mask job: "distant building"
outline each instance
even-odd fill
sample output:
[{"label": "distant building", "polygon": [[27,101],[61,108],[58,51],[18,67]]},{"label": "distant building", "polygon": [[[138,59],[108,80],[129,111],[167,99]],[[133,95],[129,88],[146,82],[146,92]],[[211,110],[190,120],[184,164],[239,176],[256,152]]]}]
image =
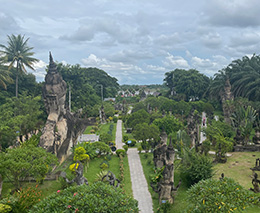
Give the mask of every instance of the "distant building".
[{"label": "distant building", "polygon": [[79,143],[86,142],[94,142],[99,141],[99,135],[93,134],[83,134],[79,136],[77,140]]}]

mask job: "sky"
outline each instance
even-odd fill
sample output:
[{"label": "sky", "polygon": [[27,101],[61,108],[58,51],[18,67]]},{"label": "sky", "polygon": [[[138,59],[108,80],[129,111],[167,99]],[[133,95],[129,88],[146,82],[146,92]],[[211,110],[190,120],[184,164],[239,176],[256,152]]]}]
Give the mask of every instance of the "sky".
[{"label": "sky", "polygon": [[177,68],[182,69],[195,69],[211,78],[219,70],[224,68],[234,60],[239,59],[246,55],[259,54],[260,48],[260,5],[258,0],[145,0],[16,0],[0,0],[0,44],[7,45],[7,35],[16,35],[21,34],[28,38],[28,45],[34,47],[34,57],[40,60],[35,66],[35,71],[30,70],[36,77],[37,81],[44,81],[46,66],[49,62],[49,52],[50,50],[55,61],[73,65],[79,64],[83,67],[95,67],[103,70],[113,77],[117,78],[120,85],[125,84],[163,84],[166,72],[170,72]]}]

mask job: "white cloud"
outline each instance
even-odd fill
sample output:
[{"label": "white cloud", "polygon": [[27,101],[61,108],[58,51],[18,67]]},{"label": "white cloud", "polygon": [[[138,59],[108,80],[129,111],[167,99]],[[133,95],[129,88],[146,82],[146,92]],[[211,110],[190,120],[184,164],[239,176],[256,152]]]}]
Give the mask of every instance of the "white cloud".
[{"label": "white cloud", "polygon": [[186,61],[183,57],[179,56],[174,56],[169,53],[168,52],[168,56],[166,56],[164,61],[163,62],[164,66],[169,69],[176,69],[174,68],[186,69],[190,67],[187,60]]}]

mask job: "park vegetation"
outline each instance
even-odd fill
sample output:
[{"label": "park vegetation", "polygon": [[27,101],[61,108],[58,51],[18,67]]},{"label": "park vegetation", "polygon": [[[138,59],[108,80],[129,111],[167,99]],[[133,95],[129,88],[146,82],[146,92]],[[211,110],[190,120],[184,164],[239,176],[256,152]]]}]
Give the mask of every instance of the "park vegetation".
[{"label": "park vegetation", "polygon": [[[92,133],[100,131],[99,111],[102,104],[107,117],[108,131],[100,133],[100,141],[92,143],[85,142],[73,147],[72,156],[66,167],[60,170],[65,170],[70,179],[74,179],[78,161],[84,165],[85,173],[96,176],[99,181],[110,167],[111,158],[115,157],[118,161],[118,176],[122,182],[126,179],[125,161],[128,147],[137,147],[140,153],[144,149],[146,162],[143,166],[153,169],[152,180],[148,176],[148,181],[159,182],[163,171],[154,169],[148,153],[153,151],[160,142],[160,135],[165,132],[172,140],[175,150],[175,154],[178,158],[175,165],[176,175],[182,179],[182,186],[185,190],[185,199],[189,199],[190,203],[188,207],[192,212],[237,211],[242,211],[250,205],[259,205],[258,196],[250,192],[229,178],[214,179],[214,165],[227,162],[226,152],[232,152],[237,145],[253,145],[259,143],[260,119],[260,56],[254,55],[250,57],[243,57],[232,62],[225,68],[218,71],[211,79],[195,69],[186,70],[177,69],[165,73],[164,83],[160,85],[141,86],[135,85],[119,85],[116,78],[109,76],[105,71],[95,68],[84,68],[79,65],[65,65],[57,62],[58,70],[66,82],[71,93],[71,108],[74,112],[81,110],[84,117],[96,117],[97,123],[92,129]],[[106,211],[115,212],[138,212],[138,206],[136,201],[126,193],[126,184],[122,184],[122,189],[116,189],[107,184],[96,181],[88,186],[69,186],[60,180],[61,184],[65,189],[51,192],[47,198],[43,200],[37,190],[27,187],[27,182],[32,180],[42,185],[47,175],[58,162],[55,156],[38,147],[39,137],[47,116],[41,96],[42,83],[37,82],[34,75],[26,72],[25,67],[33,68],[33,63],[38,61],[33,56],[32,48],[28,44],[28,39],[21,35],[15,36],[8,36],[7,45],[1,45],[0,74],[0,196],[3,184],[10,184],[11,194],[5,194],[0,202],[0,210],[7,212],[64,212],[83,212],[87,211],[98,212]],[[123,149],[117,149],[116,156],[112,156],[111,147],[114,143],[114,124],[118,118],[123,120],[125,129],[131,130],[131,134],[125,134],[123,140],[126,144]],[[99,173],[93,175],[89,165],[96,160],[99,162]],[[115,117],[114,104],[122,105],[126,110],[119,110],[119,116]],[[116,103],[104,102],[103,98],[116,97]],[[202,125],[202,113],[206,113],[207,119],[206,127]],[[206,138],[201,144],[198,135],[202,131]],[[24,201],[22,196],[27,193],[32,199]],[[147,90],[153,90],[157,92],[155,96],[150,93],[146,95]],[[209,150],[215,152],[214,157],[208,155]],[[13,45],[19,47],[15,53]],[[126,113],[131,108],[131,114]],[[149,173],[148,169],[144,168],[145,172]],[[127,97],[123,96],[122,90]]]}]

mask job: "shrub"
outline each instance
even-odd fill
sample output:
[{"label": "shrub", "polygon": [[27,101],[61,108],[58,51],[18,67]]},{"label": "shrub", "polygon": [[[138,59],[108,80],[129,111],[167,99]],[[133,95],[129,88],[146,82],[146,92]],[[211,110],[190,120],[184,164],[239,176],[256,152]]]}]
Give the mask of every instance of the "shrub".
[{"label": "shrub", "polygon": [[5,213],[11,212],[12,208],[8,205],[2,204],[0,204],[0,212]]},{"label": "shrub", "polygon": [[128,141],[124,141],[126,142],[124,143],[130,147],[134,147],[136,144],[136,140],[135,139],[131,139],[131,143],[128,143]]},{"label": "shrub", "polygon": [[125,150],[126,153],[128,150],[128,145],[123,145],[123,149]]},{"label": "shrub", "polygon": [[139,151],[140,154],[143,149],[141,145],[136,149]]},{"label": "shrub", "polygon": [[243,187],[230,178],[224,178],[219,180],[215,180],[211,179],[203,180],[191,187],[188,191],[188,200],[190,204],[189,208],[190,212],[232,212],[236,210],[239,212],[243,211],[245,208],[253,204],[259,203],[259,195],[255,194],[252,192],[243,188]]},{"label": "shrub", "polygon": [[110,153],[111,153],[111,151],[110,147],[106,144],[102,142],[96,142],[92,143],[92,145],[98,153],[100,155],[106,155]]},{"label": "shrub", "polygon": [[35,186],[37,187],[31,187],[31,186],[23,188],[16,192],[12,195],[0,201],[0,211],[1,209],[1,204],[9,206],[10,208],[7,207],[7,209],[10,209],[11,207],[11,212],[18,213],[24,213],[28,212],[29,209],[38,202],[40,201],[41,193],[40,189],[39,191],[38,189],[38,185]]},{"label": "shrub", "polygon": [[117,149],[116,152],[116,153],[119,158],[120,155],[124,157],[126,153],[125,150],[121,149]]},{"label": "shrub", "polygon": [[76,161],[78,160],[82,162],[86,162],[89,161],[90,158],[88,154],[86,154],[86,150],[82,147],[77,147],[76,149],[75,147],[73,160]]},{"label": "shrub", "polygon": [[114,116],[113,118],[113,122],[116,123],[117,123],[118,119],[118,117]]},{"label": "shrub", "polygon": [[31,209],[30,212],[35,213],[41,213],[64,212],[138,212],[138,202],[131,197],[126,195],[120,188],[115,188],[109,185],[102,182],[97,182],[89,186],[84,185],[78,186],[73,186],[66,189],[62,191],[56,192],[51,195],[40,202]]},{"label": "shrub", "polygon": [[128,141],[128,135],[123,135],[123,141],[126,142]]},{"label": "shrub", "polygon": [[105,143],[109,143],[107,142],[112,141],[112,132],[111,130],[111,134],[106,133],[102,133],[100,136],[100,141],[104,142]]},{"label": "shrub", "polygon": [[186,182],[188,186],[190,186],[194,184],[199,182],[201,180],[207,179],[212,177],[213,175],[213,166],[211,158],[208,157],[195,152],[194,150],[186,150],[186,151],[183,158],[183,162],[181,168],[180,167],[181,175],[182,179]]}]

